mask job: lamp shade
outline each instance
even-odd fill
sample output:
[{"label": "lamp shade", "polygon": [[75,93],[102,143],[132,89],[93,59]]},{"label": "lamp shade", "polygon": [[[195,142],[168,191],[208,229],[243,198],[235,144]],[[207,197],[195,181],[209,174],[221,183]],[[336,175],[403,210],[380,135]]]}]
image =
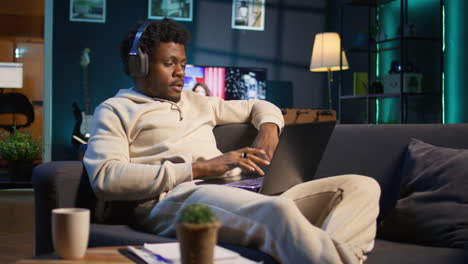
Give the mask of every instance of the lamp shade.
[{"label": "lamp shade", "polygon": [[0,88],[22,88],[23,86],[23,65],[22,63],[0,62]]},{"label": "lamp shade", "polygon": [[340,56],[341,42],[339,34],[334,32],[326,32],[324,33],[319,33],[315,35],[310,66],[310,71],[314,72],[337,71],[341,69],[345,70],[349,68],[348,61],[347,61],[345,52],[341,50],[342,58],[342,66],[340,69]]}]

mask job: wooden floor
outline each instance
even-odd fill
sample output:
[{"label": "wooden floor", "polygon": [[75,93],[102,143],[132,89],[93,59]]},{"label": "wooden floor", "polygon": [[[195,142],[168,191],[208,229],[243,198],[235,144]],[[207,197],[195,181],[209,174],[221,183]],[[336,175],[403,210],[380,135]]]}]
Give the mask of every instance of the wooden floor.
[{"label": "wooden floor", "polygon": [[9,190],[0,190],[0,263],[13,263],[22,258],[34,256],[34,204],[33,189],[11,189]]}]

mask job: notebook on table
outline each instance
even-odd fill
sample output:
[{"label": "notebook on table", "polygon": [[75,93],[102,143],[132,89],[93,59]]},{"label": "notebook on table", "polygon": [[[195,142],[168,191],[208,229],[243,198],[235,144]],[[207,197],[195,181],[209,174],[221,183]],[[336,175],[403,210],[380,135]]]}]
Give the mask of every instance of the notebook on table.
[{"label": "notebook on table", "polygon": [[[240,180],[238,177],[231,181],[229,178],[222,178],[222,184],[257,192],[268,195],[275,195],[283,192],[293,186],[300,183],[312,180],[318,167],[335,125],[336,121],[329,121],[327,122],[320,122],[297,124],[292,124],[285,126],[281,135],[277,148],[269,166],[261,166],[266,176],[252,175],[253,174],[241,175]],[[220,180],[206,180],[202,183],[220,183]]]}]

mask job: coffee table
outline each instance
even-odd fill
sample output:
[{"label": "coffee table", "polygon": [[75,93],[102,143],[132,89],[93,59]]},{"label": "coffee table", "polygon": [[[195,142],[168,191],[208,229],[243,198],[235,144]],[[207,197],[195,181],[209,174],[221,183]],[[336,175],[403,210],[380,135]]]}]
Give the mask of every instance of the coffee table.
[{"label": "coffee table", "polygon": [[88,264],[107,263],[114,263],[118,264],[125,263],[135,263],[117,251],[119,250],[117,249],[126,248],[121,246],[116,246],[114,247],[104,247],[88,248],[85,254],[84,258],[76,260],[65,260],[60,258],[53,253],[38,256],[20,260],[15,263],[18,264],[42,264],[46,263],[57,264],[67,264],[84,263]]}]

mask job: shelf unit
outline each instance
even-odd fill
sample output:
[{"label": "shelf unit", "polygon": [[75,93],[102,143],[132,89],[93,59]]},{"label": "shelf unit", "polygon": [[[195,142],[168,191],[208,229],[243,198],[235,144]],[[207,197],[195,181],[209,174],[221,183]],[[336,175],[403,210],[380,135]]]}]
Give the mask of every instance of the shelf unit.
[{"label": "shelf unit", "polygon": [[[351,71],[353,71],[353,54],[359,54],[367,57],[359,61],[367,61],[367,69],[360,72],[367,72],[367,85],[368,93],[363,95],[352,95],[352,81],[349,73],[339,72],[339,102],[338,115],[341,123],[359,123],[358,119],[346,118],[345,113],[351,107],[365,112],[365,118],[361,118],[361,123],[382,123],[377,117],[379,109],[378,105],[380,100],[389,99],[397,100],[399,107],[399,120],[392,122],[403,123],[442,123],[442,106],[441,102],[443,81],[442,79],[443,65],[442,42],[442,12],[443,0],[435,0],[432,4],[438,8],[437,20],[441,22],[436,22],[440,27],[440,33],[437,37],[429,34],[416,34],[406,30],[410,22],[408,0],[349,0],[343,2],[340,7],[340,34],[345,40],[345,9],[352,8],[367,8],[367,35],[366,45],[354,46],[345,49],[346,45],[342,43],[342,49],[346,51]],[[385,53],[399,53],[394,59],[404,66],[413,61],[409,59],[411,54],[419,44],[425,47],[432,45],[432,50],[435,54],[427,56],[439,56],[437,63],[439,65],[437,70],[421,71],[423,77],[427,77],[429,85],[430,89],[419,92],[407,92],[402,85],[405,80],[405,72],[399,72],[399,92],[385,93],[385,86],[384,93],[369,93],[369,88],[374,81],[382,81],[379,77],[383,71],[379,67],[379,56]],[[399,25],[406,25],[400,28],[399,33],[387,38],[379,39],[379,34],[374,31],[374,37],[369,33],[376,29],[376,25],[381,27],[376,31],[384,30],[385,26],[378,18],[383,9],[391,5],[394,11],[397,4],[399,4]],[[409,118],[408,109],[413,108],[416,100],[418,104],[439,104],[434,106],[430,117],[422,120],[415,118]],[[412,109],[416,113],[418,110]]]}]

